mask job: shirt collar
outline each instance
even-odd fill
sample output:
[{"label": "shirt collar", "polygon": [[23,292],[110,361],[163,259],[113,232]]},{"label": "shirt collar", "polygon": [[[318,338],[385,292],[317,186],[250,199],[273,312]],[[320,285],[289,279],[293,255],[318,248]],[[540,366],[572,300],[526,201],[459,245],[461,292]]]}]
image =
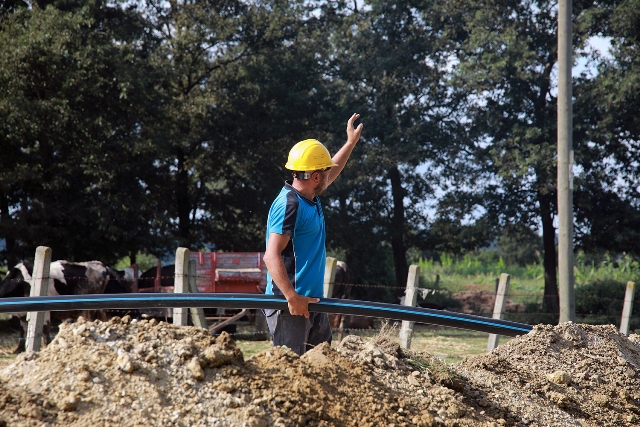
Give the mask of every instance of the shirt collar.
[{"label": "shirt collar", "polygon": [[310,204],[315,205],[316,205],[319,200],[318,196],[314,197],[313,201],[306,198],[306,197],[302,195],[299,191],[292,186],[293,181],[285,181],[285,185],[284,186],[287,190],[294,191],[297,195]]}]

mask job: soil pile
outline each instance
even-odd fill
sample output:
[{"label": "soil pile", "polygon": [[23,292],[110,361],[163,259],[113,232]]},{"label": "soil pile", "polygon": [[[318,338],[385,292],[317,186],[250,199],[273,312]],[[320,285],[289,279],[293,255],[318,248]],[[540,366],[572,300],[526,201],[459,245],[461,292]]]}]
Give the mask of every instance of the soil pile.
[{"label": "soil pile", "polygon": [[427,354],[402,351],[390,333],[383,333],[367,343],[356,336],[349,336],[334,348],[323,344],[301,357],[285,348],[271,348],[246,361],[227,333],[215,338],[204,330],[144,320],[134,322],[127,316],[106,322],[85,322],[64,325],[52,344],[36,355],[23,356],[0,373],[0,426],[185,426],[430,426],[567,425],[637,425],[639,352],[637,336],[630,340],[619,335],[613,328],[566,325],[555,327],[536,327],[532,333],[511,341],[490,354],[449,367]]},{"label": "soil pile", "polygon": [[517,338],[486,355],[468,359],[456,366],[456,370],[466,381],[470,391],[464,400],[475,406],[482,407],[488,416],[506,420],[507,424],[517,422],[533,425],[584,426],[640,426],[640,382],[638,378],[640,371],[640,339],[639,335],[623,336],[611,325],[603,326],[593,326],[565,323],[558,326],[536,326],[531,333]]}]

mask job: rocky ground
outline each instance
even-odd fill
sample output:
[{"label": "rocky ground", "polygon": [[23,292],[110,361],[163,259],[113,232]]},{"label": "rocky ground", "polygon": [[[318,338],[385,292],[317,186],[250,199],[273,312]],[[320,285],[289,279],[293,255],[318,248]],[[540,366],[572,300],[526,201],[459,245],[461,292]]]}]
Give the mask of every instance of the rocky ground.
[{"label": "rocky ground", "polygon": [[53,343],[36,355],[22,356],[0,372],[0,426],[302,426],[640,426],[640,388],[640,336],[623,337],[611,326],[590,326],[582,325],[538,326],[530,334],[514,339],[489,353],[449,367],[430,355],[402,351],[392,337],[398,334],[385,332],[365,343],[358,336],[349,336],[334,348],[323,344],[300,358],[286,348],[272,348],[246,360],[227,333],[215,338],[206,331],[149,320],[135,321],[126,316],[105,322],[85,322],[63,324]]}]

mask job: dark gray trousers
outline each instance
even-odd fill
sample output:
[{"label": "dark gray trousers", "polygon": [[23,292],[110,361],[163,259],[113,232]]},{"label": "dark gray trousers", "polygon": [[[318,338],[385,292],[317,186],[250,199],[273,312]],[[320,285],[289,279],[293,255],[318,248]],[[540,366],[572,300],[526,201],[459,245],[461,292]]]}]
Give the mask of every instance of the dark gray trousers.
[{"label": "dark gray trousers", "polygon": [[287,310],[264,310],[266,317],[269,330],[273,338],[273,346],[286,346],[299,355],[303,354],[314,347],[324,342],[331,343],[332,337],[332,333],[327,313],[322,313],[310,312],[310,316],[308,319],[303,316],[292,316]]}]

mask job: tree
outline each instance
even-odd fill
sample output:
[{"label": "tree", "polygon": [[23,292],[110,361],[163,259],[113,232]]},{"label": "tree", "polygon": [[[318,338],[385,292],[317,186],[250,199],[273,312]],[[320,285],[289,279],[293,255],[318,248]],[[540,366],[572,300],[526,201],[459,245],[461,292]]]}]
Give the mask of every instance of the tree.
[{"label": "tree", "polygon": [[[430,174],[438,168],[424,173],[416,172],[418,167],[428,162],[450,163],[463,141],[453,136],[459,129],[456,112],[457,100],[445,84],[447,72],[447,48],[439,32],[433,30],[431,15],[435,4],[421,1],[371,1],[352,11],[343,10],[342,30],[333,33],[334,55],[332,76],[341,82],[342,98],[338,108],[345,118],[348,112],[359,112],[365,125],[362,140],[356,148],[346,170],[329,192],[332,201],[327,214],[330,221],[341,223],[341,237],[332,239],[332,245],[340,245],[347,253],[347,263],[352,258],[357,258],[372,241],[388,245],[392,250],[397,294],[401,295],[406,283],[408,271],[406,252],[412,246],[425,246],[428,227],[425,202],[433,193],[433,184],[442,177]],[[358,236],[368,237],[365,243],[352,238],[355,230]],[[336,147],[341,143],[331,140],[331,144]]]},{"label": "tree", "polygon": [[[227,250],[256,250],[264,247],[264,228],[270,204],[282,187],[284,179],[291,179],[291,172],[284,168],[289,150],[298,141],[310,138],[325,140],[329,113],[334,105],[331,101],[331,82],[327,77],[323,60],[328,57],[326,38],[327,24],[324,17],[315,15],[305,8],[295,11],[289,7],[285,22],[272,24],[279,28],[279,39],[266,42],[250,56],[227,67],[219,74],[218,85],[213,89],[218,103],[212,121],[216,127],[211,131],[219,141],[228,141],[217,154],[227,161],[215,166],[217,170],[210,176],[224,179],[225,188],[206,194],[207,213],[202,219],[205,234],[220,248]],[[339,121],[343,128],[346,120],[343,116]]]},{"label": "tree", "polygon": [[640,56],[637,51],[640,46],[640,16],[637,11],[640,5],[637,0],[605,2],[594,19],[602,36],[611,37],[611,58],[595,57],[597,72],[594,78],[588,75],[581,76],[576,96],[577,130],[583,141],[577,161],[590,167],[584,167],[577,180],[575,202],[578,242],[587,251],[602,249],[614,252],[640,253],[638,230],[640,225],[640,177],[638,171],[640,156],[640,119],[637,113],[640,108]]},{"label": "tree", "polygon": [[295,135],[303,132],[302,123],[311,121],[312,117],[304,116],[312,107],[313,73],[308,73],[301,67],[314,51],[303,52],[298,46],[298,37],[304,28],[302,3],[292,3],[275,0],[266,2],[216,1],[190,3],[168,2],[149,2],[147,9],[155,32],[162,40],[161,47],[154,52],[154,64],[165,73],[159,86],[164,98],[162,124],[153,129],[160,152],[156,171],[165,184],[161,203],[172,225],[171,232],[179,245],[198,248],[207,243],[224,250],[256,250],[263,245],[264,224],[271,199],[276,193],[275,186],[281,186],[281,166]]},{"label": "tree", "polygon": [[97,0],[84,3],[64,3],[66,11],[50,6],[18,9],[0,21],[0,112],[2,156],[0,160],[0,235],[8,242],[4,257],[11,266],[20,259],[31,257],[37,245],[47,245],[53,248],[55,257],[74,260],[102,259],[108,262],[137,251],[143,243],[148,243],[154,215],[153,205],[146,196],[152,183],[147,174],[154,158],[147,156],[149,147],[140,131],[142,121],[151,111],[154,104],[149,87],[150,71],[144,60],[153,42],[147,38],[139,15],[129,10]]},{"label": "tree", "polygon": [[[489,215],[497,219],[500,225],[518,224],[533,228],[541,223],[544,249],[545,289],[544,305],[550,313],[559,313],[556,270],[555,229],[553,223],[556,210],[556,96],[553,70],[557,59],[557,3],[542,1],[522,0],[518,1],[466,1],[462,3],[451,2],[448,7],[452,10],[449,25],[466,35],[458,50],[457,87],[468,94],[471,102],[467,112],[471,125],[470,133],[476,138],[478,158],[496,177],[499,187],[486,193]],[[574,2],[573,11],[576,22],[573,33],[577,56],[582,55],[585,41],[594,32],[588,21],[590,4]]]}]

